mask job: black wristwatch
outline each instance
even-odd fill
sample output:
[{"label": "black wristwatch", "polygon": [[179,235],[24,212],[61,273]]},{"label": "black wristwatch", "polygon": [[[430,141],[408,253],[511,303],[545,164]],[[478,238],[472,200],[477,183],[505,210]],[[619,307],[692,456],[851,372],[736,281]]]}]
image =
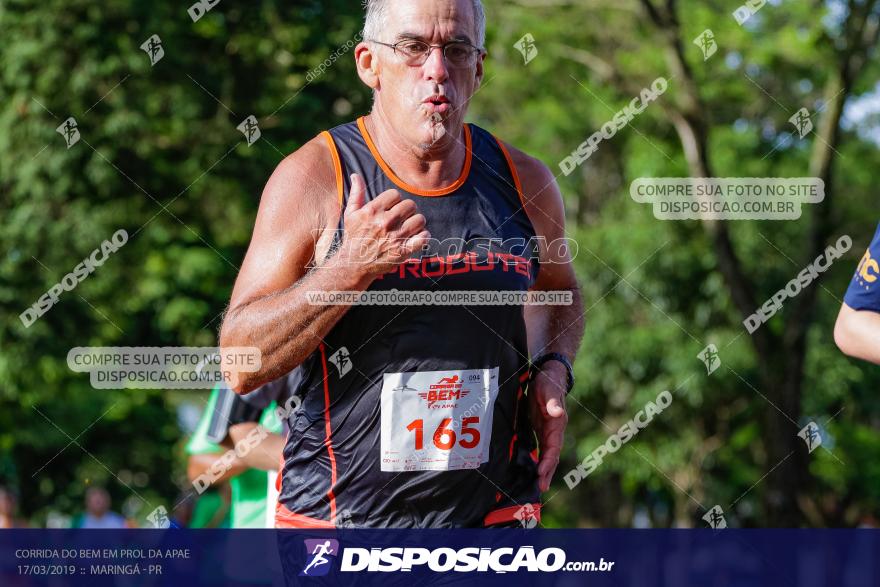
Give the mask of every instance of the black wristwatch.
[{"label": "black wristwatch", "polygon": [[574,383],[573,369],[571,363],[565,356],[560,353],[554,352],[550,352],[540,356],[531,362],[529,380],[533,380],[541,366],[548,361],[553,360],[559,361],[561,363],[565,366],[567,374],[567,384],[566,395],[570,392],[573,387]]}]

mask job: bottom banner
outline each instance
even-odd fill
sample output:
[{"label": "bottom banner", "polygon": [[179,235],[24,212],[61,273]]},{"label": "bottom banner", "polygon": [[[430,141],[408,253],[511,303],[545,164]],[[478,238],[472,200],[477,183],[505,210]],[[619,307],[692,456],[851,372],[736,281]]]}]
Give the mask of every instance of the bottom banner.
[{"label": "bottom banner", "polygon": [[742,530],[643,530],[621,529],[571,530],[504,529],[488,530],[190,530],[0,530],[0,586],[59,585],[405,585],[462,585],[469,584],[520,585],[671,586],[680,587],[790,585],[794,587],[880,585],[880,537],[876,530]]}]

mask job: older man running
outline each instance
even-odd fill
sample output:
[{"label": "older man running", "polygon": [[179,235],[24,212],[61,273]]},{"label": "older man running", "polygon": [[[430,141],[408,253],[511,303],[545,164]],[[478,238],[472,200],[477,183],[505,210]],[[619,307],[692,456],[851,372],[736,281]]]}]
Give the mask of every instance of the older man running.
[{"label": "older man running", "polygon": [[[280,163],[264,190],[252,239],[221,330],[221,347],[257,347],[263,358],[259,372],[235,374],[232,388],[242,394],[302,364],[304,401],[290,422],[276,521],[277,527],[474,527],[535,522],[540,515],[540,493],[547,490],[559,460],[566,423],[565,396],[573,383],[571,367],[583,330],[583,309],[567,246],[557,246],[565,237],[563,200],[549,168],[465,120],[466,107],[483,79],[485,17],[479,0],[373,0],[368,2],[363,41],[354,50],[358,74],[375,95],[370,114],[321,133]],[[315,303],[329,292],[391,292],[415,293],[566,291],[572,303],[553,305],[516,303],[487,305]]]}]

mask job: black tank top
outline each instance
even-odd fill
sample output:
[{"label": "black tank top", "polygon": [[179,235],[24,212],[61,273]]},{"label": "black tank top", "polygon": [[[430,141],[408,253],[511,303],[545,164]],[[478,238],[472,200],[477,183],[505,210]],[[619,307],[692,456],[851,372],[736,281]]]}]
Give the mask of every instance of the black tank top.
[{"label": "black tank top", "polygon": [[[525,394],[529,358],[522,305],[356,305],[351,307],[302,365],[303,381],[299,390],[304,406],[292,416],[284,453],[279,508],[300,517],[351,527],[474,527],[514,517],[519,507],[538,504],[535,439],[529,420]],[[527,291],[534,282],[539,268],[534,228],[523,207],[520,181],[506,149],[489,132],[470,124],[463,129],[467,152],[460,178],[442,190],[422,191],[403,183],[383,161],[360,118],[324,133],[333,154],[342,208],[347,203],[351,172],[360,174],[367,185],[367,201],[395,187],[403,198],[414,200],[427,221],[432,245],[373,282],[367,291]],[[341,213],[338,228],[345,230]]]}]

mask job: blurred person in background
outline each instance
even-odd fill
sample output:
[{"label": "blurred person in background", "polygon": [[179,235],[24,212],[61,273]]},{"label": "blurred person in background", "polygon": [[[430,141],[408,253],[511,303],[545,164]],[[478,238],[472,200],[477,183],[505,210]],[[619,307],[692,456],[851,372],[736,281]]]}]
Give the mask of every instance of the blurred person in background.
[{"label": "blurred person in background", "polygon": [[[201,493],[196,493],[189,528],[230,528],[230,489],[225,480],[244,469],[233,467],[228,473]],[[212,391],[198,424],[184,450],[188,456],[187,467],[187,478],[192,483],[217,462],[224,451],[222,447],[210,441],[207,437],[207,431],[214,409],[219,391],[218,385]]]},{"label": "blurred person in background", "polygon": [[[290,388],[298,383],[295,371],[288,375],[265,385],[246,396],[238,396],[224,385],[217,385],[212,391],[208,405],[187,448],[189,455],[188,476],[195,488],[229,482],[229,507],[228,526],[235,528],[270,528],[274,522],[274,509],[277,493],[276,481],[283,450],[282,423],[276,412],[277,405],[285,403]],[[252,437],[260,438],[259,442],[248,451],[243,448],[250,446]],[[224,457],[229,451],[233,451],[234,458]],[[243,443],[240,450],[234,450],[237,443]],[[202,493],[201,501],[211,488]]]},{"label": "blurred person in background", "polygon": [[86,511],[73,527],[84,529],[119,529],[126,528],[127,524],[125,518],[116,512],[111,511],[111,499],[108,492],[103,487],[93,486],[86,489],[85,500]]},{"label": "blurred person in background", "polygon": [[299,368],[287,375],[267,384],[244,396],[239,396],[226,386],[219,389],[218,396],[207,434],[209,440],[231,450],[240,447],[235,453],[235,460],[248,468],[230,479],[232,491],[232,528],[265,528],[274,526],[275,507],[278,494],[277,480],[284,444],[284,423],[279,417],[279,406],[288,407],[288,400],[298,387],[300,381]]},{"label": "blurred person in background", "polygon": [[841,351],[852,357],[880,364],[880,282],[878,278],[880,270],[880,226],[879,224],[871,243],[859,263],[846,292],[834,329],[834,340]]},{"label": "blurred person in background", "polygon": [[4,486],[0,486],[0,529],[27,528],[28,524],[25,520],[16,518],[17,500],[15,495],[11,490]]}]

